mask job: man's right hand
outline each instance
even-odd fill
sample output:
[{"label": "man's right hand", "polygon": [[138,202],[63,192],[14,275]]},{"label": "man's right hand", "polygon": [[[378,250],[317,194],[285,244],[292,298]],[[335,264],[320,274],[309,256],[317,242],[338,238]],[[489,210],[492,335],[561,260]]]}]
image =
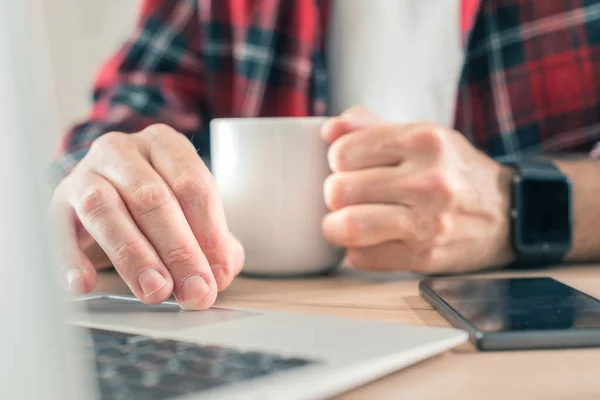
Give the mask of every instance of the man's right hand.
[{"label": "man's right hand", "polygon": [[244,262],[244,251],[238,240],[229,232],[215,182],[193,146],[185,136],[164,125],[154,125],[136,134],[107,133],[96,140],[86,156],[56,188],[50,209],[53,219],[57,222],[62,241],[61,254],[65,266],[64,277],[70,288],[79,293],[88,293],[95,287],[97,275],[93,260],[98,256],[85,251],[99,246],[134,294],[144,303],[153,304],[160,303],[173,294],[182,308],[192,310],[205,309],[213,305],[218,291],[226,288],[240,271]]}]

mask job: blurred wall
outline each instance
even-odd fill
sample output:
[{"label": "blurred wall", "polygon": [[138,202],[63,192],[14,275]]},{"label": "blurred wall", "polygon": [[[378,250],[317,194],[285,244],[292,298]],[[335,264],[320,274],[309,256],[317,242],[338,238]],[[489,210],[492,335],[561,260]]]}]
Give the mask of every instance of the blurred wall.
[{"label": "blurred wall", "polygon": [[95,75],[100,64],[112,53],[117,50],[132,30],[140,0],[46,0],[46,10],[48,35],[50,43],[50,51],[52,59],[60,122],[63,130],[53,140],[57,146],[62,133],[71,125],[86,115],[89,110],[92,84]]}]

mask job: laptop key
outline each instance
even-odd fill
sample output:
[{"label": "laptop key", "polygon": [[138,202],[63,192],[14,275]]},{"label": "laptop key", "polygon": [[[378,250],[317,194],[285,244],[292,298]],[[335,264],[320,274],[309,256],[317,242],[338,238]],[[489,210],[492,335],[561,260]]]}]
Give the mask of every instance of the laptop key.
[{"label": "laptop key", "polygon": [[147,370],[136,365],[125,365],[117,367],[116,371],[121,379],[133,382],[140,382],[145,380],[148,371]]},{"label": "laptop key", "polygon": [[220,366],[219,370],[212,375],[216,378],[230,382],[241,381],[251,379],[263,375],[267,373],[266,371],[255,368],[247,368],[237,365],[224,364]]},{"label": "laptop key", "polygon": [[172,390],[178,393],[185,394],[216,387],[227,383],[226,381],[210,378],[204,378],[196,376],[173,373],[165,373],[161,375],[160,380],[157,385],[162,388]]},{"label": "laptop key", "polygon": [[245,352],[230,348],[160,339],[119,333],[114,335],[96,334],[93,343],[93,352],[101,394],[103,400],[168,398],[205,390],[238,381],[247,380],[282,370],[303,366],[313,361],[294,358],[284,359],[277,355],[251,351]]},{"label": "laptop key", "polygon": [[171,390],[165,389],[157,386],[147,387],[134,385],[130,385],[128,389],[130,393],[128,400],[165,400],[173,398],[179,396],[180,394]]},{"label": "laptop key", "polygon": [[125,346],[119,345],[110,346],[106,345],[102,345],[104,346],[99,346],[95,347],[95,352],[98,357],[113,358],[120,358],[129,354],[130,352],[130,348]]},{"label": "laptop key", "polygon": [[148,341],[143,341],[135,345],[136,352],[153,352],[176,353],[177,347],[178,342],[170,340],[150,340]]},{"label": "laptop key", "polygon": [[207,377],[216,376],[213,372],[218,363],[211,361],[197,362],[196,360],[182,359],[173,359],[168,363],[167,368],[171,372],[199,377]]},{"label": "laptop key", "polygon": [[270,355],[258,352],[247,352],[243,353],[239,353],[234,356],[227,359],[228,363],[233,364],[245,366],[249,368],[269,369],[272,364],[281,358],[277,356]]},{"label": "laptop key", "polygon": [[187,350],[192,349],[193,349],[199,346],[197,343],[182,342],[178,342],[176,345],[176,349],[177,353],[185,353]]},{"label": "laptop key", "polygon": [[101,363],[97,362],[96,365],[96,372],[99,378],[104,379],[112,379],[118,377],[117,366],[111,363]]},{"label": "laptop key", "polygon": [[117,373],[121,379],[131,384],[138,384],[142,386],[150,387],[155,385],[160,381],[163,370],[159,366],[149,363],[137,363],[135,364],[123,365],[117,368]]},{"label": "laptop key", "polygon": [[281,358],[273,362],[273,369],[278,370],[284,370],[301,367],[311,364],[311,361],[303,359],[297,358]]},{"label": "laptop key", "polygon": [[127,385],[117,378],[113,379],[101,379],[98,384],[101,400],[126,400],[130,398],[132,394]]},{"label": "laptop key", "polygon": [[221,360],[237,354],[239,353],[231,349],[227,349],[222,347],[214,346],[204,346],[196,345],[196,346],[188,348],[180,353],[181,358],[196,359]]},{"label": "laptop key", "polygon": [[157,366],[158,367],[166,367],[169,362],[173,359],[173,354],[162,352],[132,352],[130,356],[132,362],[136,363],[137,362],[149,363]]}]

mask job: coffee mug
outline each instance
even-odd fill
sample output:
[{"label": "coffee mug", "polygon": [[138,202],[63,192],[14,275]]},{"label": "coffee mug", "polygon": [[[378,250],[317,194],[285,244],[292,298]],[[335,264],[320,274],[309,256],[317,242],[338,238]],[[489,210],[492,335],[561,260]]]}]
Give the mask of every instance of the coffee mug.
[{"label": "coffee mug", "polygon": [[329,272],[338,267],[343,259],[344,250],[328,243],[322,233],[321,222],[327,211],[323,195],[323,182],[331,172],[327,160],[327,145],[320,136],[320,128],[327,118],[321,117],[272,117],[268,118],[220,118],[211,121],[211,167],[221,195],[228,225],[232,233],[240,240],[246,251],[246,260],[242,273],[251,275],[272,276],[305,276]]}]

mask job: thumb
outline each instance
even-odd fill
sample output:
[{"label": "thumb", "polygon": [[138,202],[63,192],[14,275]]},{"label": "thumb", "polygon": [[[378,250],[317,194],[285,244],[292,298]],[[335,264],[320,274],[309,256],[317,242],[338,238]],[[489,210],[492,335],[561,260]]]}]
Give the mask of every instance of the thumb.
[{"label": "thumb", "polygon": [[327,121],[323,126],[321,133],[324,140],[329,143],[332,143],[340,137],[350,132],[378,125],[385,123],[385,120],[381,117],[373,112],[361,106],[355,106],[343,112],[340,116],[334,117]]}]

